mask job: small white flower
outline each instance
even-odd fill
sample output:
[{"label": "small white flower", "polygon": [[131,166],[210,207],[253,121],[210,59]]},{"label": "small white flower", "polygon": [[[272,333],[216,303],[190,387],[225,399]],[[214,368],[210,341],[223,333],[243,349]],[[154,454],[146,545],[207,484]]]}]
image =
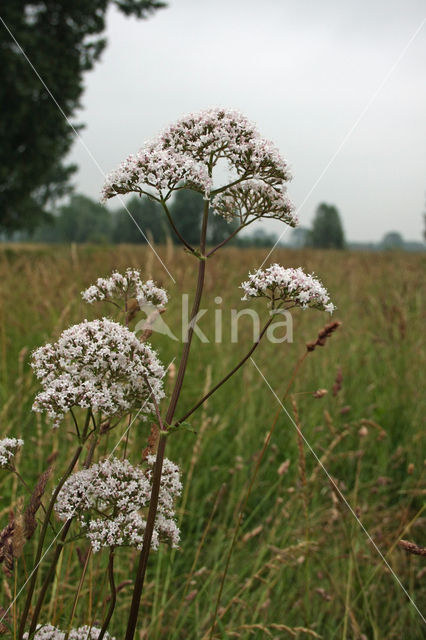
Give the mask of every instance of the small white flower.
[{"label": "small white flower", "polygon": [[[152,471],[155,461],[155,456],[149,456],[147,460],[147,468],[132,466],[128,460],[108,459],[72,475],[64,484],[57,498],[55,510],[60,520],[68,520],[76,516],[90,541],[94,552],[99,551],[102,547],[121,546],[131,546],[142,549],[146,520],[141,512],[149,507],[152,482]],[[169,540],[174,548],[178,546],[180,534],[174,518],[174,500],[181,492],[182,487],[177,466],[169,460],[164,459],[157,512],[152,541],[152,549],[157,549],[161,540]]]},{"label": "small white flower", "polygon": [[266,297],[275,303],[279,301],[292,303],[304,309],[310,307],[319,309],[332,313],[335,309],[327,291],[320,281],[311,274],[305,274],[301,268],[284,268],[276,263],[264,270],[260,269],[249,275],[248,281],[242,283],[241,287],[244,292],[243,301],[255,297]]},{"label": "small white flower", "polygon": [[5,468],[10,467],[12,462],[11,462],[18,449],[19,449],[23,446],[24,442],[22,439],[10,438],[6,438],[1,440],[0,441],[0,467]]},{"label": "small white flower", "polygon": [[119,323],[104,318],[99,320],[87,321],[73,326],[63,332],[56,344],[47,344],[34,351],[33,356],[32,367],[43,388],[36,396],[33,406],[34,411],[46,411],[53,421],[54,426],[58,426],[65,413],[75,406],[101,411],[105,416],[124,414],[135,408],[142,408],[141,417],[145,417],[156,410],[151,398],[151,391],[157,403],[164,397],[162,377],[164,376],[164,370],[158,359],[155,351],[145,342],[140,342],[135,334]]}]

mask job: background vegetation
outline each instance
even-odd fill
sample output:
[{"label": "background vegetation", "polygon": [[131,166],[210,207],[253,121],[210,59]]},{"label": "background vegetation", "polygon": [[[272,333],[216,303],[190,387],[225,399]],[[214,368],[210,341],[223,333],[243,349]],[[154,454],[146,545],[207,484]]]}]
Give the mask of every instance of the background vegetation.
[{"label": "background vegetation", "polygon": [[[402,537],[421,544],[425,529],[424,392],[425,351],[424,338],[425,292],[421,285],[426,260],[422,254],[279,250],[272,257],[286,266],[300,266],[320,274],[338,307],[335,317],[343,323],[325,347],[308,355],[285,404],[294,419],[296,408],[301,429],[421,611],[426,603],[424,558],[406,554],[396,546]],[[244,516],[219,605],[215,638],[301,638],[398,640],[423,638],[424,625],[417,613],[306,447],[298,442],[296,429],[282,410],[244,510]],[[241,507],[267,435],[279,405],[255,367],[250,362],[190,421],[196,433],[186,432],[170,437],[167,454],[182,466],[184,493],[179,505],[182,528],[181,550],[171,552],[167,547],[152,555],[142,608],[139,638],[176,640],[208,637],[226,558]],[[59,471],[68,457],[71,425],[66,422],[55,432],[44,418],[30,411],[37,385],[27,363],[32,349],[56,338],[69,324],[111,312],[103,307],[87,307],[78,294],[97,277],[128,266],[139,267],[146,278],[153,277],[169,290],[170,304],[163,318],[178,336],[180,332],[180,294],[192,289],[195,265],[190,256],[171,244],[156,248],[179,284],[173,287],[150,249],[143,246],[3,246],[0,250],[1,421],[3,436],[22,436],[26,441],[20,457],[20,470],[31,486],[52,460]],[[188,370],[188,383],[176,414],[181,414],[245,353],[253,337],[250,318],[241,319],[239,343],[230,344],[230,308],[243,308],[238,284],[265,258],[265,251],[228,249],[208,261],[205,305],[211,308],[199,325],[211,340],[209,344],[194,343]],[[327,319],[323,313],[295,311],[293,344],[275,345],[265,342],[255,354],[255,361],[279,397],[283,395],[296,362]],[[87,547],[83,539],[67,544],[56,582],[42,617],[65,629]],[[107,605],[108,590],[104,580],[105,556],[96,553],[90,560],[74,618],[74,627],[88,619],[99,622]],[[136,554],[117,550],[120,592],[110,631],[118,640],[123,636]],[[11,476],[1,472],[2,526],[6,525],[10,509],[20,510],[23,493]],[[166,365],[179,353],[181,345],[156,333],[151,340]],[[137,461],[150,426],[136,421],[130,432],[130,458]],[[31,565],[37,533],[19,561],[18,572],[23,578]],[[223,343],[214,344],[214,309],[223,309]],[[20,583],[1,577],[2,604],[17,592]],[[114,430],[103,444],[108,455],[120,437]],[[312,394],[321,387],[329,392],[318,400]],[[18,617],[21,600],[10,614]],[[213,303],[215,296],[222,296],[222,304]],[[55,471],[47,490],[55,485]],[[260,304],[257,311],[266,315],[266,309]]]}]

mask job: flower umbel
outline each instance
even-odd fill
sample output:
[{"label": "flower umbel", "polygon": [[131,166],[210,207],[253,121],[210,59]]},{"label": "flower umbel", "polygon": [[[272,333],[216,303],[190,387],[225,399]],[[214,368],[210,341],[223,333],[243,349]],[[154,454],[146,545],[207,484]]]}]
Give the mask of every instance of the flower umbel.
[{"label": "flower umbel", "polygon": [[148,343],[141,343],[134,333],[119,323],[105,318],[75,325],[64,331],[56,343],[46,345],[35,350],[32,365],[37,377],[41,382],[43,390],[37,394],[33,407],[34,411],[46,411],[57,427],[67,411],[76,406],[100,411],[106,416],[124,414],[135,408],[142,408],[141,418],[155,411],[155,405],[150,401],[151,391],[157,403],[164,397],[162,378],[165,372],[155,352]]},{"label": "flower umbel", "polygon": [[5,468],[9,468],[12,464],[12,460],[17,451],[23,446],[24,442],[22,439],[10,438],[7,438],[0,440],[0,467]]},{"label": "flower umbel", "polygon": [[164,149],[170,152],[185,154],[206,167],[211,171],[221,159],[227,160],[230,169],[236,171],[239,177],[244,179],[256,177],[270,184],[281,184],[291,178],[286,161],[281,156],[277,148],[270,142],[261,137],[255,125],[239,112],[235,110],[219,108],[211,108],[203,111],[185,116],[163,131],[159,138],[159,142]]},{"label": "flower umbel", "polygon": [[153,195],[158,199],[167,200],[173,191],[183,184],[207,195],[211,191],[212,181],[208,173],[207,168],[194,161],[191,157],[175,151],[165,151],[159,141],[155,140],[145,145],[136,155],[130,155],[117,169],[108,175],[102,191],[102,201],[106,201],[116,195],[132,192],[149,195]]},{"label": "flower umbel", "polygon": [[297,218],[294,210],[294,206],[283,192],[259,180],[252,179],[233,186],[220,193],[213,199],[212,204],[214,211],[229,221],[237,219],[241,225],[245,225],[254,220],[261,218],[275,218],[293,227],[297,226]]},{"label": "flower umbel", "polygon": [[[261,137],[255,125],[237,111],[220,108],[214,108],[185,116],[163,131],[157,139],[146,144],[136,156],[130,156],[117,170],[108,176],[101,195],[104,201],[118,194],[133,192],[147,195],[163,203],[170,197],[173,191],[186,187],[203,193],[206,200],[211,200],[216,211],[228,221],[237,216],[246,224],[261,217],[274,217],[295,227],[296,221],[292,206],[285,194],[286,184],[291,178],[287,163],[273,144]],[[229,173],[224,186],[214,186],[213,181],[213,170],[220,161],[227,161]]]},{"label": "flower umbel", "polygon": [[[131,465],[128,460],[108,459],[76,473],[67,480],[59,493],[55,507],[56,513],[61,520],[68,520],[76,515],[95,552],[103,547],[122,546],[132,546],[141,549],[146,523],[141,511],[149,506],[151,487],[152,469],[156,456],[148,456],[146,468]],[[179,477],[179,468],[166,458],[163,467],[158,507],[152,541],[152,547],[157,550],[160,540],[170,541],[175,548],[179,541],[179,531],[174,519],[174,500],[180,494],[182,486]]]},{"label": "flower umbel", "polygon": [[92,285],[82,292],[82,297],[86,302],[90,303],[107,300],[136,298],[140,307],[147,305],[154,306],[161,310],[165,307],[168,301],[167,293],[164,289],[157,287],[152,280],[142,281],[140,271],[128,268],[124,274],[114,271],[109,278],[98,278],[95,284]]},{"label": "flower umbel", "polygon": [[[33,640],[63,640],[66,636],[66,632],[62,631],[55,627],[49,624],[38,625],[34,636],[32,636]],[[99,627],[85,625],[75,629],[71,629],[68,636],[69,640],[98,640],[101,630]],[[104,640],[116,640],[107,632],[105,631]],[[23,636],[24,640],[28,640],[28,633],[26,632]]]},{"label": "flower umbel", "polygon": [[327,291],[320,281],[311,274],[305,274],[301,268],[285,268],[276,263],[264,270],[260,269],[253,274],[249,274],[249,280],[242,283],[241,287],[244,292],[243,300],[256,297],[265,297],[271,300],[273,307],[277,302],[290,303],[303,309],[312,307],[332,313],[335,309]]}]

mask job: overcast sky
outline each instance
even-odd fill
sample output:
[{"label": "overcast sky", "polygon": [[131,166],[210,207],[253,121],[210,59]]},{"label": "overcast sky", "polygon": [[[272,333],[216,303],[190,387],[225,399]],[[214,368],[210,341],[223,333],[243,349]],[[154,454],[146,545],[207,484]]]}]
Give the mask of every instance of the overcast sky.
[{"label": "overcast sky", "polygon": [[[257,124],[262,135],[272,140],[289,162],[294,176],[288,191],[299,210],[301,225],[309,225],[319,201],[335,204],[340,209],[347,238],[351,240],[379,240],[389,229],[401,232],[406,239],[421,239],[426,186],[426,23],[410,43],[426,16],[426,2],[417,0],[169,0],[169,6],[145,21],[126,18],[113,8],[108,14],[107,47],[100,62],[86,78],[86,87],[79,119],[87,125],[82,138],[105,172],[111,170],[165,126],[186,113],[211,106],[236,107]],[[79,191],[97,199],[104,179],[82,145],[76,142],[70,158],[80,166],[75,182]],[[266,229],[281,232],[282,226],[275,221],[264,224]],[[320,176],[343,141],[343,146],[319,181]],[[374,95],[387,77],[384,86]]]}]

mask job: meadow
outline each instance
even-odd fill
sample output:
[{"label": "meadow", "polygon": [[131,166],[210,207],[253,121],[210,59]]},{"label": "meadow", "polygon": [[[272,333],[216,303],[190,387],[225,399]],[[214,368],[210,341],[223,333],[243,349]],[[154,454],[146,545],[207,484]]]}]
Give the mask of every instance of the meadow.
[{"label": "meadow", "polygon": [[[328,342],[306,356],[288,390],[294,367],[329,318],[324,312],[295,310],[292,344],[261,343],[251,360],[190,419],[191,429],[170,435],[166,455],[181,465],[184,489],[178,505],[182,536],[179,550],[162,547],[150,557],[137,638],[141,639],[264,638],[323,638],[327,640],[419,640],[424,637],[424,623],[393,574],[393,570],[421,612],[426,606],[426,565],[423,557],[406,553],[397,543],[403,538],[424,545],[426,527],[425,496],[425,393],[426,348],[424,340],[426,256],[421,254],[299,250],[278,249],[268,260],[318,273],[338,308],[333,317],[343,323]],[[69,419],[53,431],[45,417],[30,410],[38,386],[28,363],[32,349],[53,340],[69,325],[109,313],[103,306],[86,306],[79,291],[114,269],[140,268],[145,279],[152,277],[168,290],[170,302],[163,318],[175,334],[180,335],[181,293],[193,293],[196,260],[172,245],[155,247],[178,284],[174,285],[149,247],[133,246],[8,246],[0,247],[0,423],[3,436],[22,437],[26,442],[18,458],[20,472],[31,487],[51,461],[58,469],[68,458],[72,439]],[[229,248],[209,258],[202,307],[210,309],[199,325],[210,341],[205,344],[194,338],[184,389],[176,414],[181,415],[246,353],[252,342],[251,318],[241,318],[238,343],[230,342],[229,309],[242,309],[240,284],[263,260],[267,251]],[[102,620],[109,599],[102,553],[87,556],[87,542],[70,538],[59,564],[56,578],[43,611],[43,620],[66,628],[74,604],[74,624]],[[118,600],[110,630],[117,640],[123,638],[137,553],[119,548],[116,556]],[[1,575],[1,605],[5,608],[19,590],[34,553],[37,531],[17,562],[11,577]],[[4,472],[0,475],[1,529],[7,524],[9,510],[19,511],[27,498],[14,478]],[[165,364],[180,355],[181,343],[155,332],[150,339]],[[149,425],[135,421],[127,445],[136,460],[145,445]],[[222,297],[223,342],[214,342],[214,297]],[[119,430],[111,432],[101,445],[106,456],[119,440]],[[363,530],[333,485],[334,481],[364,526]],[[76,603],[74,597],[83,565],[88,565]],[[20,597],[10,611],[10,620],[19,619]],[[271,389],[283,400],[291,419],[281,407]],[[299,436],[294,420],[318,457]],[[266,320],[266,307],[251,303]],[[227,566],[227,556],[240,519],[235,542]],[[54,470],[46,492],[55,486]],[[123,454],[123,441],[114,453]],[[170,390],[173,371],[165,383]],[[323,472],[319,458],[333,481]],[[216,628],[211,631],[216,608]]]}]

